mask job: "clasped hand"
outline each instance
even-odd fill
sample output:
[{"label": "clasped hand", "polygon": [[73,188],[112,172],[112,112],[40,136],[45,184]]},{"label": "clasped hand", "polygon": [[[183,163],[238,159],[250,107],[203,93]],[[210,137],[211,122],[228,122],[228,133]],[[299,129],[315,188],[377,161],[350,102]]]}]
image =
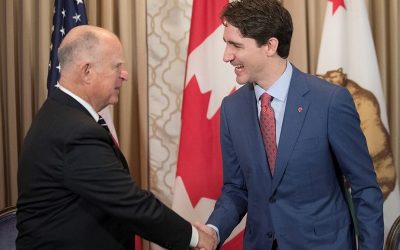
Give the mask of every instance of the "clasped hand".
[{"label": "clasped hand", "polygon": [[217,246],[217,235],[215,231],[215,230],[210,227],[198,222],[193,223],[193,225],[198,230],[199,234],[199,240],[196,248],[192,248],[195,250],[215,250]]}]

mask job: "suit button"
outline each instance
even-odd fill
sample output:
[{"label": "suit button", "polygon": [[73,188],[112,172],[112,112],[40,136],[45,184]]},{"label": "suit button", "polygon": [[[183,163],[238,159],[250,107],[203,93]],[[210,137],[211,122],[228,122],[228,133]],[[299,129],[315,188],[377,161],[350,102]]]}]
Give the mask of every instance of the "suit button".
[{"label": "suit button", "polygon": [[270,197],[269,202],[271,203],[275,203],[276,201],[276,200],[275,196],[271,196],[273,197]]},{"label": "suit button", "polygon": [[267,235],[268,238],[272,238],[274,234],[272,233],[274,232],[268,232]]}]

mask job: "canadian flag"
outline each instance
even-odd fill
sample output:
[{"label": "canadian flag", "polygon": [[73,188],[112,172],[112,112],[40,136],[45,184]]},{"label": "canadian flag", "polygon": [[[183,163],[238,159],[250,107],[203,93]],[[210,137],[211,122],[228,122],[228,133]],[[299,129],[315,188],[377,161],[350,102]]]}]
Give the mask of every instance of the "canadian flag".
[{"label": "canadian flag", "polygon": [[[172,208],[190,222],[197,221],[205,223],[213,209],[217,198],[221,195],[222,183],[222,159],[220,145],[220,107],[223,97],[230,94],[238,87],[236,83],[233,68],[222,60],[225,46],[223,39],[223,33],[224,27],[221,23],[219,16],[223,8],[229,0],[193,0],[192,14],[184,90],[181,116],[182,120],[177,169],[177,174],[173,199]],[[242,249],[244,221],[242,221],[225,243],[222,249]]]},{"label": "canadian flag", "polygon": [[317,73],[326,79],[332,82],[346,87],[352,95],[361,121],[361,127],[366,137],[369,151],[374,164],[378,182],[384,196],[384,212],[385,234],[386,236],[395,220],[400,214],[400,202],[399,187],[396,181],[396,173],[391,149],[386,108],[376,54],[366,8],[364,0],[328,0],[318,60]]}]

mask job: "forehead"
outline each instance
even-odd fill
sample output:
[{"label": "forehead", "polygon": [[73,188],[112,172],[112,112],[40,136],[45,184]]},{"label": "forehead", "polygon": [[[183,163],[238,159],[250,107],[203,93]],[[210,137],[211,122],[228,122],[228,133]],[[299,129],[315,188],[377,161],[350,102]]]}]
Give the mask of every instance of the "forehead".
[{"label": "forehead", "polygon": [[103,45],[105,46],[102,46],[105,58],[109,60],[122,60],[123,58],[123,48],[121,44],[118,40],[111,40],[113,41],[105,42]]},{"label": "forehead", "polygon": [[236,45],[238,46],[240,45],[248,48],[250,47],[254,47],[254,46],[258,47],[255,39],[247,37],[244,37],[238,28],[227,23],[227,24],[224,29],[223,40],[228,44]]},{"label": "forehead", "polygon": [[229,40],[234,39],[242,39],[244,38],[240,31],[237,27],[230,25],[232,24],[226,23],[225,27],[224,28],[224,32],[223,37],[224,41],[228,42]]}]

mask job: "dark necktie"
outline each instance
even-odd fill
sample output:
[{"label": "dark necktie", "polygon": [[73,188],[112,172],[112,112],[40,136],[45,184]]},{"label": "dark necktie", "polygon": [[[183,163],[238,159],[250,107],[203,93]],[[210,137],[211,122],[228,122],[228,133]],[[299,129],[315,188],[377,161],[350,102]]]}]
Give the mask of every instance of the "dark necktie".
[{"label": "dark necktie", "polygon": [[265,150],[267,154],[268,161],[272,177],[274,175],[274,171],[277,151],[276,140],[276,129],[274,112],[271,106],[272,97],[267,93],[261,94],[261,101],[260,122],[260,126],[264,143]]},{"label": "dark necktie", "polygon": [[98,125],[99,123],[108,133],[110,135],[115,146],[119,147],[119,144],[118,143],[112,135],[109,128],[106,123],[106,121],[101,117],[103,116],[99,115]]},{"label": "dark necktie", "polygon": [[118,157],[122,162],[124,169],[126,169],[129,174],[129,169],[128,164],[119,147],[119,145],[117,141],[115,139],[111,133],[109,128],[106,123],[104,119],[99,115],[99,117],[98,124],[102,126],[108,133],[112,140],[114,145],[113,146],[114,149]]},{"label": "dark necktie", "polygon": [[107,125],[105,120],[102,118],[103,117],[99,115],[99,117],[98,124],[100,124],[109,134],[110,132],[110,131]]}]

